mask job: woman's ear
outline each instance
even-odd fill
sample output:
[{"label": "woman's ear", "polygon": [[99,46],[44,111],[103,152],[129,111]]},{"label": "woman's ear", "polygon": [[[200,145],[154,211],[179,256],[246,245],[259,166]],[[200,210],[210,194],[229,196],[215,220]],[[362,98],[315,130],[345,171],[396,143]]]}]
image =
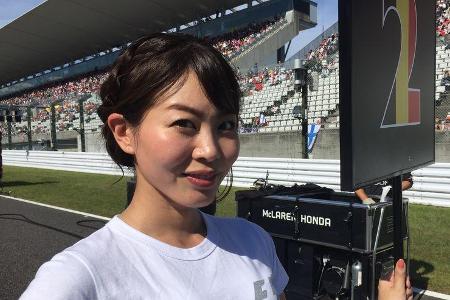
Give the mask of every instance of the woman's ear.
[{"label": "woman's ear", "polygon": [[113,134],[115,139],[117,143],[124,152],[128,154],[135,155],[135,146],[133,129],[129,123],[125,119],[121,114],[116,113],[112,113],[107,120],[107,124]]}]

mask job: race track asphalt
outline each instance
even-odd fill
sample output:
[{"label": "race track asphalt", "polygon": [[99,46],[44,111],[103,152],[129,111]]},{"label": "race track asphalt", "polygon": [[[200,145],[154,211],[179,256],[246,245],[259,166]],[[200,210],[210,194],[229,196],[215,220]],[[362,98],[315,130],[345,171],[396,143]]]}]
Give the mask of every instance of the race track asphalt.
[{"label": "race track asphalt", "polygon": [[55,254],[72,245],[104,225],[105,221],[72,213],[0,197],[0,300],[17,299],[25,289],[33,278],[40,265],[52,258]]},{"label": "race track asphalt", "polygon": [[[49,260],[56,254],[102,227],[107,221],[90,216],[60,210],[7,198],[0,196],[0,300],[17,300],[33,278],[40,265]],[[441,299],[423,295],[415,295],[414,300],[436,300]]]}]

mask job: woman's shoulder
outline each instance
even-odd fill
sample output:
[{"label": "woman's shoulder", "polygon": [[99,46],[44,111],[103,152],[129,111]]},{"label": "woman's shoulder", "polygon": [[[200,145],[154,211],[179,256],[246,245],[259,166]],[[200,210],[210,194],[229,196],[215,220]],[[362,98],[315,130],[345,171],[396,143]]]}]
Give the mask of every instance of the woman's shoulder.
[{"label": "woman's shoulder", "polygon": [[39,299],[96,299],[96,289],[94,280],[91,272],[83,260],[83,259],[67,249],[55,255],[52,259],[41,266],[37,272],[35,277],[21,297],[20,300]]},{"label": "woman's shoulder", "polygon": [[114,235],[108,223],[102,228],[59,253],[55,255],[48,261],[43,264],[38,270],[35,277],[26,290],[20,299],[44,299],[45,297],[36,297],[36,295],[48,295],[52,299],[96,299],[97,294],[93,270],[98,268],[98,264],[106,258],[111,257],[108,251],[113,245]]},{"label": "woman's shoulder", "polygon": [[226,241],[234,242],[243,245],[259,245],[264,244],[264,246],[270,246],[272,240],[269,234],[262,228],[258,225],[247,220],[243,218],[237,217],[220,217],[207,215],[207,222],[209,227],[213,226],[215,231],[217,231],[222,238]]},{"label": "woman's shoulder", "polygon": [[214,216],[203,214],[208,217],[208,222],[212,223],[218,226],[222,229],[233,231],[246,232],[265,232],[260,226],[245,219],[240,217],[228,217]]},{"label": "woman's shoulder", "polygon": [[115,240],[117,240],[115,230],[113,230],[111,224],[112,220],[103,227],[99,229],[90,235],[80,240],[73,245],[67,248],[62,252],[60,254],[70,255],[79,257],[79,259],[85,261],[90,260],[91,257],[97,257],[108,251],[112,245]]}]

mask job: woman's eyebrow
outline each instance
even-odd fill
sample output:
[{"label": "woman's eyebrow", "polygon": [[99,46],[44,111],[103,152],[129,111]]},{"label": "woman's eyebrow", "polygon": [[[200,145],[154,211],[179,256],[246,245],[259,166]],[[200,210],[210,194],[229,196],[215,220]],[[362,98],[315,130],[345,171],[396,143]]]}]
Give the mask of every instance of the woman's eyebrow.
[{"label": "woman's eyebrow", "polygon": [[203,116],[203,112],[193,107],[181,104],[176,104],[176,103],[169,106],[168,109],[177,109],[175,110],[185,111],[197,116],[198,117],[199,117]]},{"label": "woman's eyebrow", "polygon": [[[173,105],[168,106],[168,109],[173,109],[187,112],[192,114],[199,118],[203,118],[206,114],[201,110],[197,109],[197,108],[182,104],[177,103],[171,104]],[[231,113],[218,111],[216,117],[221,118],[225,118],[231,116],[235,117],[236,115],[235,113]]]}]

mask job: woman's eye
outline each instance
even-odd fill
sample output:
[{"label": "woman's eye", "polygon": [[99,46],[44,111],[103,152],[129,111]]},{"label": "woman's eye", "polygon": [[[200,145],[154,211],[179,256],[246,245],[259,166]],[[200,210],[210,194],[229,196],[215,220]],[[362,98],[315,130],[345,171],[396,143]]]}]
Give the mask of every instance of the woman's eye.
[{"label": "woman's eye", "polygon": [[181,119],[174,122],[173,125],[177,126],[181,128],[187,128],[196,129],[194,123],[186,119]]},{"label": "woman's eye", "polygon": [[235,130],[236,128],[236,123],[233,121],[226,121],[222,123],[219,127],[220,130]]}]

